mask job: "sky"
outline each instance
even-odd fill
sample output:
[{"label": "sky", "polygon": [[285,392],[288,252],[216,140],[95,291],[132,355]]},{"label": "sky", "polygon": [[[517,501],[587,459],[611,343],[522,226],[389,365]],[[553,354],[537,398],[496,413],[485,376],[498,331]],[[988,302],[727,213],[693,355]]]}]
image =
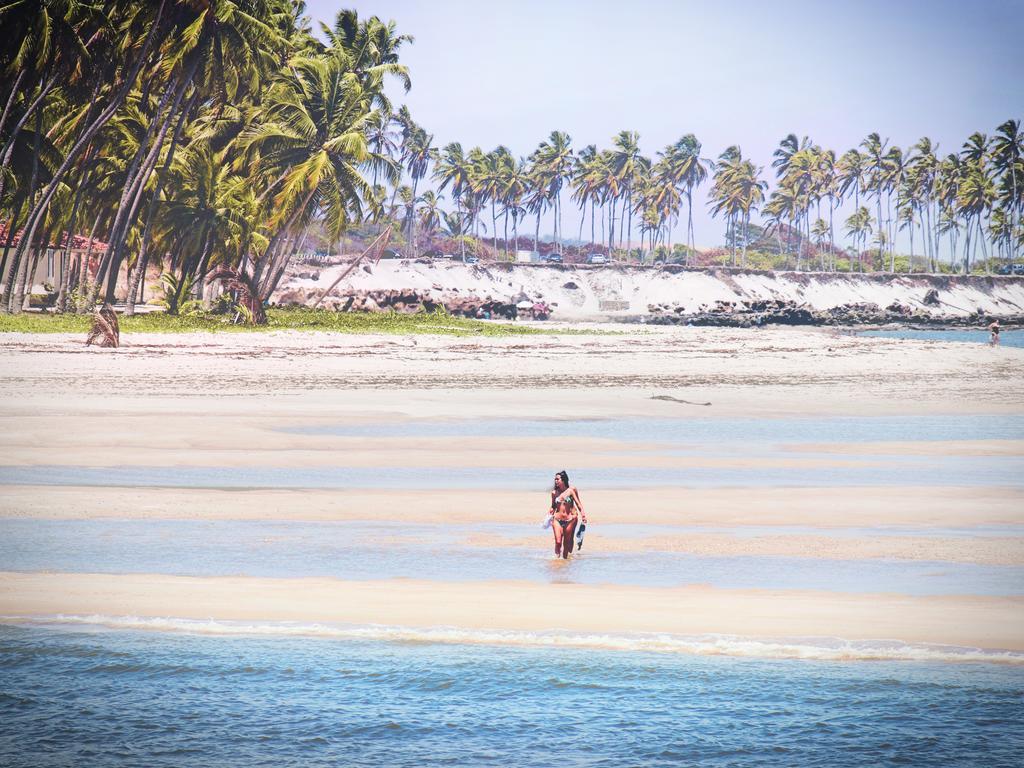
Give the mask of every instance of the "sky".
[{"label": "sky", "polygon": [[[555,129],[570,133],[575,149],[592,143],[604,149],[621,129],[638,131],[643,153],[650,157],[688,132],[696,134],[709,158],[735,143],[773,182],[772,153],[782,138],[793,132],[841,155],[874,131],[905,149],[926,135],[945,153],[956,151],[975,130],[990,134],[1008,118],[1024,119],[1024,0],[899,0],[827,1],[795,0],[702,2],[679,0],[481,2],[469,0],[307,0],[307,15],[330,24],[340,7],[396,21],[398,31],[416,38],[400,52],[413,80],[409,94],[394,85],[388,90],[396,104],[407,104],[415,120],[434,136],[437,147],[455,141],[489,150],[504,144],[516,155],[527,155]],[[696,245],[706,247],[723,244],[725,225],[707,213],[707,184],[695,200]],[[580,214],[566,201],[563,231],[575,237]],[[686,211],[672,241],[680,242]]]}]

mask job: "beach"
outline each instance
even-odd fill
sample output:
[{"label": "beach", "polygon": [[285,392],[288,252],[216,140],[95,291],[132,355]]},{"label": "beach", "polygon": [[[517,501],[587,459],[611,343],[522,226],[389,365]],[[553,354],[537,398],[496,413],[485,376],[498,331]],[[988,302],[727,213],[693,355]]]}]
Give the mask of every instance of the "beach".
[{"label": "beach", "polygon": [[[1023,379],[1024,350],[864,337],[824,329],[591,328],[601,333],[494,338],[352,336],[318,333],[137,335],[127,337],[118,351],[88,349],[75,337],[7,334],[0,341],[5,438],[0,457],[0,515],[23,544],[8,560],[58,541],[61,521],[86,525],[73,536],[139,540],[117,526],[148,521],[185,526],[320,525],[352,541],[365,560],[392,546],[406,552],[405,566],[383,564],[374,579],[324,560],[324,572],[261,571],[256,551],[223,568],[170,568],[140,544],[134,559],[103,550],[88,557],[39,559],[40,573],[3,568],[0,614],[20,620],[59,615],[329,623],[475,631],[655,632],[691,636],[726,634],[764,641],[819,635],[1024,652],[1024,488],[1020,401],[1006,395]],[[577,481],[591,522],[585,551],[561,573],[549,565],[550,533],[540,529],[550,474],[565,467]],[[503,579],[459,568],[461,556],[491,561]],[[933,577],[904,575],[901,567],[946,570],[951,587]],[[712,560],[746,580],[698,573]],[[426,565],[436,547],[445,548],[448,569]],[[377,523],[382,529],[364,542],[353,531]]]},{"label": "beach", "polygon": [[[885,338],[826,328],[715,328],[537,324],[533,335],[363,335],[315,332],[123,334],[119,350],[87,348],[79,335],[0,333],[0,664],[0,712],[20,736],[5,748],[14,765],[31,765],[29,753],[92,762],[177,766],[193,758],[261,766],[295,758],[313,765],[550,764],[550,749],[581,764],[758,764],[767,749],[778,764],[860,765],[864,758],[935,765],[1013,765],[1024,741],[1016,716],[1024,679],[1024,408],[1016,395],[1024,378],[1024,349],[929,339]],[[589,519],[582,550],[557,559],[545,521],[553,473],[566,469]]]}]

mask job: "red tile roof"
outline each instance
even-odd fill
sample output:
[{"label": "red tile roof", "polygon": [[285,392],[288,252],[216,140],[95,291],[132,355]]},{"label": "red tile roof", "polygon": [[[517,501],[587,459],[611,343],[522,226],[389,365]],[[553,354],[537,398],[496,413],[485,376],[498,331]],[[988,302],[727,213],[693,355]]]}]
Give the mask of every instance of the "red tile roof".
[{"label": "red tile roof", "polygon": [[[76,234],[71,236],[71,246],[72,250],[88,250],[90,243],[90,238]],[[107,250],[108,244],[93,237],[92,242],[93,253],[101,253]],[[0,250],[7,245],[8,231],[6,223],[0,223]],[[66,231],[61,233],[61,238],[59,243],[51,243],[46,247],[53,248],[62,248],[66,247],[67,240]],[[15,235],[10,247],[16,247],[19,243],[23,234],[23,230],[19,230]]]}]

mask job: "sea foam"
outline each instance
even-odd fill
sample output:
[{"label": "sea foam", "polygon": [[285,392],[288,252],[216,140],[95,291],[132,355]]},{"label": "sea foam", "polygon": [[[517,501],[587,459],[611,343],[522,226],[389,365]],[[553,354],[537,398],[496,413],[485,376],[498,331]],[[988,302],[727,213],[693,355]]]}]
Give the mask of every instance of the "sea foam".
[{"label": "sea foam", "polygon": [[298,637],[419,644],[447,644],[577,648],[581,649],[760,658],[838,661],[895,661],[974,662],[1024,665],[1024,652],[924,643],[909,643],[889,639],[851,640],[835,637],[756,638],[721,634],[677,635],[662,633],[578,633],[556,630],[538,632],[437,627],[422,628],[386,625],[354,625],[292,622],[251,622],[187,619],[183,618],[61,614],[47,617],[0,616],[1,624],[59,629],[81,628],[148,631],[231,637]]}]

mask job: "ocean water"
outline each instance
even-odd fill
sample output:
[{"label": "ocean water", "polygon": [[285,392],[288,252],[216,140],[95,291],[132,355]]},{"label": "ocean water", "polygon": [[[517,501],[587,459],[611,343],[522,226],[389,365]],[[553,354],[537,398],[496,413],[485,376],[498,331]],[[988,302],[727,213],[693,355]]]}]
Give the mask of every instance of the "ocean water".
[{"label": "ocean water", "polygon": [[[897,339],[905,339],[948,342],[956,342],[980,344],[988,344],[991,335],[985,330],[970,330],[952,329],[948,330],[930,329],[879,329],[881,330],[862,331],[858,335]],[[1003,330],[1000,335],[1000,346],[1009,347],[1024,348],[1024,329]]]},{"label": "ocean water", "polygon": [[396,422],[330,423],[282,428],[283,433],[361,437],[481,437],[504,436],[550,438],[571,436],[637,442],[716,444],[770,444],[844,442],[975,440],[992,439],[1024,439],[1024,416],[986,414],[913,416],[833,417],[733,419],[716,418],[699,408],[694,408],[677,418],[586,419],[540,419],[518,418],[486,419],[413,419]]},{"label": "ocean water", "polygon": [[46,627],[0,625],[0,764],[12,768],[47,766],[154,766],[214,765],[251,766],[553,766],[798,766],[830,768],[871,765],[1016,768],[1024,751],[1024,667],[1015,664],[774,660],[566,647],[477,645],[416,640],[302,638],[245,634],[214,637],[193,632],[111,631],[92,626]]},{"label": "ocean water", "polygon": [[[322,577],[355,580],[403,578],[466,582],[494,579],[549,583],[610,584],[655,587],[706,585],[729,589],[808,589],[850,593],[896,593],[914,595],[1024,595],[1024,566],[875,559],[843,560],[765,556],[705,556],[668,552],[605,552],[595,543],[567,562],[552,559],[550,533],[535,526],[499,526],[502,531],[514,530],[519,537],[535,536],[537,548],[460,546],[462,539],[470,533],[489,533],[489,527],[378,524],[245,521],[68,520],[0,520],[0,570],[28,572],[43,571],[78,573],[162,573],[187,576]],[[603,530],[595,523],[589,533]]]},{"label": "ocean water", "polygon": [[[572,634],[554,627],[544,632],[338,625],[72,615],[40,617],[0,616],[0,766],[434,766],[807,766],[1019,766],[1024,749],[1024,652],[904,643],[896,639],[685,637],[660,634]],[[409,578],[454,581],[513,579],[553,584],[710,585],[723,588],[803,589],[917,595],[1024,595],[1024,567],[937,562],[766,557],[705,557],[666,552],[604,552],[594,534],[617,538],[725,531],[736,536],[779,534],[1021,536],[1020,525],[957,529],[749,527],[730,529],[594,525],[584,552],[567,561],[551,559],[550,532],[539,530],[540,513],[524,524],[467,526],[356,522],[148,520],[0,520],[0,571],[174,574],[200,576],[322,577],[355,580]],[[783,443],[1023,438],[1024,417],[937,416],[925,418],[444,421],[301,427],[299,433],[367,435],[523,435],[545,439],[567,434],[669,444],[659,451],[673,455],[710,443],[720,454],[835,459],[838,467],[664,469],[628,468],[570,471],[582,489],[653,486],[1024,486],[1022,457],[827,455],[775,451]],[[246,488],[334,488],[379,488],[384,476],[387,488],[509,488],[547,492],[550,472],[523,468],[0,466],[0,484]],[[500,537],[536,537],[537,549],[500,545]],[[471,532],[496,537],[486,548],[465,544]]]},{"label": "ocean water", "polygon": [[[250,488],[373,489],[382,487],[382,477],[390,489],[480,489],[535,490],[542,494],[550,488],[550,472],[544,469],[514,467],[418,467],[394,466],[346,467],[148,466],[129,465],[98,467],[69,465],[0,466],[0,485],[153,487],[246,489]],[[835,466],[821,467],[812,464],[780,467],[750,465],[742,467],[617,467],[569,469],[573,483],[583,488],[606,489],[670,486],[696,488],[722,487],[919,486],[1024,486],[1024,456],[900,456],[828,454],[813,458],[836,462]],[[799,456],[786,453],[785,458],[798,462]]]}]

